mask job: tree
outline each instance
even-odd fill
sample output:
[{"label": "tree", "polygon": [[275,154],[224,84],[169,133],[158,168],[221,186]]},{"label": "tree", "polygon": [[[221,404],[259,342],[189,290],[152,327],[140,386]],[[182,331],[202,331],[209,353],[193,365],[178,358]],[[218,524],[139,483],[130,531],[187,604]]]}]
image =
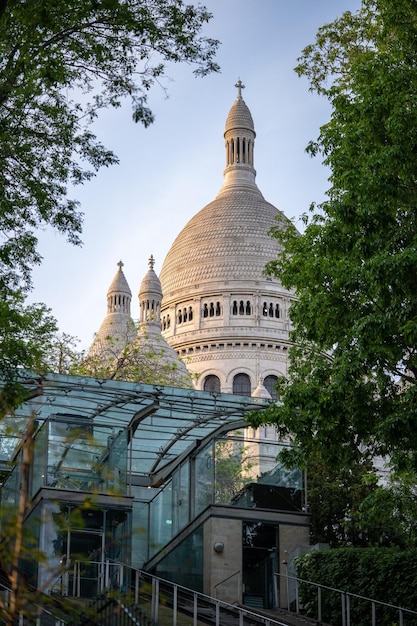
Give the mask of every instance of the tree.
[{"label": "tree", "polygon": [[[192,379],[184,364],[174,351],[169,347],[160,334],[153,334],[139,333],[139,326],[132,322],[120,336],[108,336],[100,339],[93,346],[94,350],[86,356],[81,355],[76,363],[75,354],[69,373],[117,380],[188,388],[192,388]],[[133,340],[132,334],[137,335]]]},{"label": "tree", "polygon": [[9,285],[30,280],[31,267],[41,261],[37,246],[36,230],[41,227],[50,226],[65,234],[73,244],[80,244],[81,218],[76,200],[66,198],[69,183],[81,184],[89,179],[98,168],[116,162],[116,156],[101,145],[91,130],[91,123],[100,109],[119,106],[127,97],[131,100],[134,120],[148,126],[154,118],[147,104],[147,94],[154,82],[163,80],[166,62],[185,62],[194,64],[199,76],[218,69],[213,59],[218,42],[201,35],[201,30],[212,15],[202,6],[184,5],[181,0],[107,0],[31,1],[3,0],[0,4],[0,186],[3,191],[0,200],[2,227],[0,250],[0,274],[2,281]]},{"label": "tree", "polygon": [[371,546],[395,547],[404,550],[417,548],[416,522],[417,516],[417,501],[416,476],[412,473],[404,473],[400,475],[393,475],[387,485],[380,485],[361,502],[357,512],[357,526],[365,544]]},{"label": "tree", "polygon": [[38,346],[31,355],[29,339],[21,351],[21,334],[14,341],[10,328],[17,323],[20,332],[27,323],[29,335],[46,311],[43,307],[24,307],[23,295],[31,286],[31,272],[34,265],[41,262],[36,231],[49,227],[65,235],[72,244],[80,244],[82,218],[77,201],[68,197],[69,185],[82,184],[90,179],[99,168],[117,162],[117,157],[103,146],[94,134],[92,125],[100,110],[107,107],[119,107],[127,98],[131,101],[134,121],[148,126],[154,119],[146,100],[150,88],[164,79],[167,63],[184,62],[195,65],[195,74],[202,75],[219,68],[213,60],[218,42],[202,35],[202,29],[212,16],[204,6],[184,5],[181,0],[71,0],[67,1],[37,0],[0,0],[0,215],[1,224],[0,243],[0,336],[9,339],[7,346],[1,345],[2,374],[12,379],[16,366],[32,367],[39,354]]},{"label": "tree", "polygon": [[47,307],[42,304],[25,305],[25,296],[21,290],[16,291],[10,291],[0,299],[0,378],[2,382],[0,397],[0,418],[11,411],[18,403],[24,399],[26,392],[19,382],[20,371],[22,367],[35,371],[44,371],[44,358],[56,332],[56,321]]},{"label": "tree", "polygon": [[[368,532],[365,537],[363,530],[363,514],[360,509],[365,501],[370,504],[374,493],[378,490],[377,479],[372,464],[366,461],[355,464],[350,467],[338,468],[325,463],[322,459],[309,459],[307,478],[309,512],[311,516],[310,521],[311,544],[328,543],[330,547],[361,546],[374,545],[368,541],[369,533],[374,531],[376,520],[369,519]],[[385,516],[390,517],[388,508]],[[376,511],[376,506],[371,509]]]},{"label": "tree", "polygon": [[416,287],[417,263],[417,66],[416,62],[417,6],[410,0],[365,0],[357,14],[346,13],[338,20],[320,29],[315,43],[304,50],[297,68],[298,73],[309,77],[311,88],[329,99],[332,109],[330,121],[322,127],[317,141],[309,143],[308,152],[321,155],[330,170],[330,187],[327,200],[318,206],[312,205],[310,215],[305,216],[305,231],[300,235],[292,226],[284,231],[276,225],[271,234],[282,243],[283,251],[267,265],[267,272],[279,277],[285,287],[294,290],[297,299],[290,312],[293,325],[291,357],[288,379],[279,381],[279,394],[284,406],[271,409],[254,421],[271,421],[277,424],[282,435],[290,437],[298,447],[300,457],[320,456],[329,463],[340,466],[351,464],[367,454],[389,455],[394,466],[417,468],[417,291]]}]

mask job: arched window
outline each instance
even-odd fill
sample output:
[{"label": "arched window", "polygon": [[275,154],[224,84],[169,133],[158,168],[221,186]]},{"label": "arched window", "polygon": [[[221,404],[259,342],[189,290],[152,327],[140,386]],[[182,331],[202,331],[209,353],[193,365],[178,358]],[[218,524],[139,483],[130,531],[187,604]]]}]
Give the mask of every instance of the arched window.
[{"label": "arched window", "polygon": [[191,305],[189,308],[188,318],[190,322],[193,318],[193,311]]},{"label": "arched window", "polygon": [[263,310],[262,308],[263,316],[267,316],[268,314],[268,309],[267,304],[265,301],[263,304]]},{"label": "arched window", "polygon": [[242,315],[243,315],[245,311],[244,310],[244,302],[242,301],[240,301],[239,306],[239,314]]},{"label": "arched window", "polygon": [[187,310],[185,307],[183,311],[183,317],[185,323],[187,320]]},{"label": "arched window", "polygon": [[208,308],[207,304],[204,304],[203,315],[204,318],[208,317]]},{"label": "arched window", "polygon": [[233,301],[233,305],[232,312],[233,315],[237,315],[238,310],[237,307],[237,301]]},{"label": "arched window", "polygon": [[279,318],[280,316],[279,304],[276,304],[275,309],[275,318]]},{"label": "arched window", "polygon": [[221,311],[220,302],[216,302],[216,316],[220,316],[221,315]]},{"label": "arched window", "polygon": [[277,376],[271,375],[270,375],[266,377],[265,378],[263,382],[264,386],[270,394],[272,398],[272,399],[276,400],[277,398],[277,390],[275,389],[275,385],[277,381]]},{"label": "arched window", "polygon": [[216,392],[219,393],[220,391],[220,379],[215,375],[208,375],[204,380],[204,382],[203,387],[204,391]]},{"label": "arched window", "polygon": [[211,318],[212,317],[214,316],[214,305],[212,301],[210,304],[209,314]]},{"label": "arched window", "polygon": [[273,317],[274,315],[273,305],[274,304],[270,303],[269,308],[269,317]]},{"label": "arched window", "polygon": [[247,301],[246,304],[246,315],[250,315],[251,313],[251,308],[250,301]]},{"label": "arched window", "polygon": [[251,396],[251,384],[250,379],[248,375],[243,373],[240,373],[235,376],[233,380],[233,394]]},{"label": "arched window", "polygon": [[170,317],[171,316],[167,315],[167,328],[170,328]]},{"label": "arched window", "polygon": [[180,310],[178,314],[178,323],[181,324],[182,322],[182,311]]}]

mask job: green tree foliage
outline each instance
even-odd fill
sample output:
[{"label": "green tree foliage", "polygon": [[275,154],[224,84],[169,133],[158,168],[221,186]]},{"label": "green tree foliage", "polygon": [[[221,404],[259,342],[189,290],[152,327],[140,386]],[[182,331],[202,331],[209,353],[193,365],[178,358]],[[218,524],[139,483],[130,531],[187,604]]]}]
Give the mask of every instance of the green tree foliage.
[{"label": "green tree foliage", "polygon": [[148,91],[155,82],[163,80],[168,62],[187,62],[195,65],[197,74],[203,75],[219,68],[213,61],[218,42],[202,36],[201,30],[212,15],[202,6],[184,5],[181,0],[63,0],[3,0],[0,5],[0,187],[0,215],[2,222],[0,245],[0,278],[7,284],[30,280],[31,267],[40,261],[35,230],[46,225],[66,234],[70,241],[80,243],[81,218],[76,201],[67,197],[68,184],[83,184],[97,169],[115,162],[116,156],[103,147],[92,132],[91,123],[101,108],[118,107],[127,98],[131,100],[134,120],[148,126],[154,119],[147,103]]},{"label": "green tree foliage", "polygon": [[56,332],[56,322],[48,308],[41,304],[25,305],[25,296],[21,290],[9,291],[0,300],[0,377],[2,383],[2,390],[0,394],[0,417],[12,410],[15,405],[24,399],[26,392],[19,383],[19,371],[22,367],[37,371],[43,371],[45,355]]},{"label": "green tree foliage", "polygon": [[[416,591],[417,587],[417,550],[402,551],[388,548],[366,548],[359,550],[345,548],[332,550],[316,550],[300,557],[296,560],[297,577],[323,585],[415,611],[417,603]],[[342,606],[340,593],[322,590],[322,621],[336,626],[342,625]],[[369,626],[372,620],[372,603],[352,598],[350,602],[351,614],[351,624],[358,626]],[[299,590],[301,603],[307,616],[317,618],[317,588],[312,585],[301,584]],[[376,606],[376,625],[381,626],[391,626],[399,623],[398,611],[391,610],[384,606]],[[417,615],[404,616],[404,623],[417,624]]]},{"label": "green tree foliage", "polygon": [[388,484],[379,486],[370,493],[366,497],[360,504],[356,512],[356,525],[364,544],[372,546],[396,547],[400,549],[417,548],[417,530],[416,526],[417,512],[417,501],[416,476],[412,473],[392,477]]},{"label": "green tree foliage", "polygon": [[117,157],[103,146],[93,132],[93,120],[105,107],[119,107],[127,98],[131,102],[133,120],[148,126],[154,120],[147,101],[149,89],[156,83],[163,84],[167,64],[181,62],[192,64],[198,76],[219,69],[214,60],[218,42],[204,36],[201,31],[212,16],[204,6],[185,5],[181,0],[30,0],[0,0],[0,269],[0,346],[1,376],[9,382],[18,367],[33,368],[50,342],[51,316],[45,307],[25,307],[23,295],[31,286],[31,272],[34,265],[41,262],[37,233],[39,229],[51,228],[63,234],[74,244],[80,244],[82,217],[76,199],[68,197],[68,188],[89,180],[99,168],[117,162]]},{"label": "green tree foliage", "polygon": [[[370,462],[358,463],[349,468],[338,468],[327,464],[321,459],[310,459],[307,474],[308,500],[310,517],[311,543],[327,543],[330,547],[355,546],[364,546],[369,545],[371,532],[376,534],[375,523],[380,528],[381,518],[377,520],[368,518],[368,533],[363,533],[363,513],[360,512],[364,502],[368,502],[370,510],[376,511],[377,502],[372,499],[374,493],[377,488],[377,478]],[[384,513],[388,518],[390,509],[386,508]],[[373,508],[371,502],[375,504]]]},{"label": "green tree foliage", "polygon": [[[95,346],[95,350],[86,356],[81,354],[77,364],[75,356],[69,372],[73,374],[148,384],[155,384],[188,388],[192,388],[192,380],[183,363],[173,350],[166,344],[161,335],[145,334],[138,336],[139,326],[133,323],[124,333],[116,337],[110,335],[101,339]],[[136,338],[132,340],[132,333],[137,334]]]},{"label": "green tree foliage", "polygon": [[361,10],[354,15],[346,13],[338,20],[320,29],[315,43],[304,50],[296,71],[309,78],[312,89],[328,98],[332,107],[331,120],[321,127],[318,139],[307,147],[312,155],[321,155],[330,170],[330,187],[327,200],[320,205],[311,207],[312,214],[305,217],[305,231],[300,235],[292,226],[284,231],[278,226],[271,232],[284,246],[283,252],[267,266],[267,271],[280,279],[285,287],[294,291],[297,299],[289,311],[293,322],[291,361],[288,379],[279,381],[279,393],[284,407],[274,408],[257,419],[276,423],[282,435],[292,438],[302,457],[321,456],[327,463],[343,466],[361,459],[364,453],[389,455],[395,467],[417,467],[417,291],[415,278],[417,274],[417,64],[417,4],[411,0],[364,0]]}]

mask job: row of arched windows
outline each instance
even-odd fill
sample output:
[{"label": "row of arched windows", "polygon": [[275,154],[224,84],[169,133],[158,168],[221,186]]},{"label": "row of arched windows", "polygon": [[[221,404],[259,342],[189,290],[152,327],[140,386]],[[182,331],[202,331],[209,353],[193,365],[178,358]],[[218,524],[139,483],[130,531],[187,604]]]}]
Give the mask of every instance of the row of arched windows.
[{"label": "row of arched windows", "polygon": [[232,315],[251,315],[252,310],[251,309],[251,304],[249,300],[245,301],[241,300],[242,301],[233,301],[232,310]]},{"label": "row of arched windows", "polygon": [[191,306],[187,307],[178,310],[177,317],[178,324],[184,323],[193,319],[193,311]]},{"label": "row of arched windows", "polygon": [[[244,373],[239,373],[233,377],[233,394],[249,396],[251,395],[251,384],[250,377]],[[215,375],[209,375],[204,379],[203,390],[217,393],[221,392],[220,378]],[[270,394],[273,399],[277,399],[277,393],[275,389],[275,385],[277,380],[277,376],[269,375],[263,380],[263,384]]]},{"label": "row of arched windows", "polygon": [[267,317],[266,316],[278,318],[280,317],[280,312],[279,305],[277,304],[270,303],[264,302],[262,308],[263,316]]},{"label": "row of arched windows", "polygon": [[216,301],[218,302],[210,302],[209,304],[205,303],[202,310],[202,314],[203,318],[212,317],[221,315],[221,309],[220,302]]},{"label": "row of arched windows", "polygon": [[[232,316],[249,316],[253,314],[253,308],[250,300],[233,300],[231,310]],[[202,318],[218,317],[222,315],[222,307],[219,301],[204,303],[201,313]],[[262,305],[262,313],[264,317],[280,319],[281,315],[279,303],[265,302]],[[178,309],[177,316],[177,323],[180,324],[193,320],[193,308],[190,306]],[[170,327],[170,322],[169,315],[163,317],[162,324],[163,331]]]}]

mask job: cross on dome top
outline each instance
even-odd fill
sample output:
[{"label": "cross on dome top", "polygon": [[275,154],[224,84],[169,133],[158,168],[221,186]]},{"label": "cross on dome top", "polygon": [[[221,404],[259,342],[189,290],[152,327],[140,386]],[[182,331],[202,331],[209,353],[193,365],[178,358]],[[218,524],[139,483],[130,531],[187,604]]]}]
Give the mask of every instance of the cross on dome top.
[{"label": "cross on dome top", "polygon": [[117,264],[120,270],[122,270],[122,268],[124,265],[124,264],[120,259],[119,262]]},{"label": "cross on dome top", "polygon": [[245,86],[239,78],[238,82],[235,85],[235,86],[238,90],[238,99],[242,99],[242,97],[241,90],[245,88]]},{"label": "cross on dome top", "polygon": [[155,260],[152,254],[151,255],[148,262],[149,268],[153,270],[155,264]]}]

